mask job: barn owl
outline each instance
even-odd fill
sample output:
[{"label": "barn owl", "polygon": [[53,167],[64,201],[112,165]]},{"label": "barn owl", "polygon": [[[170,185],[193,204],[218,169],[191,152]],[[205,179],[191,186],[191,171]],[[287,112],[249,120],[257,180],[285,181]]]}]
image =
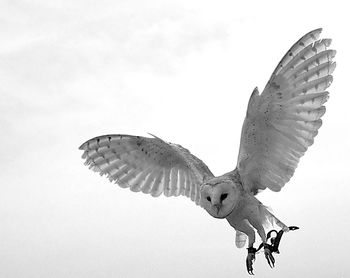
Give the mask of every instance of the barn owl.
[{"label": "barn owl", "polygon": [[167,142],[154,135],[150,138],[130,135],[107,135],[96,137],[85,142],[79,148],[84,151],[83,158],[91,169],[107,176],[110,181],[117,183],[120,187],[127,188],[135,192],[142,192],[155,197],[162,195],[168,196],[185,196],[206,210],[211,216],[221,219],[226,218],[228,222],[236,231],[236,247],[243,248],[248,239],[248,254],[246,258],[246,266],[249,274],[253,274],[253,263],[257,249],[254,247],[256,231],[261,238],[265,256],[269,265],[274,266],[273,248],[268,243],[267,228],[279,226],[282,232],[293,229],[279,220],[256,198],[256,194],[267,188],[277,193],[292,177],[299,161],[313,141],[322,123],[321,118],[325,112],[324,104],[328,99],[329,94],[326,90],[332,82],[332,74],[336,64],[332,60],[336,54],[335,50],[328,49],[332,39],[319,39],[322,29],[317,29],[306,34],[292,46],[279,63],[261,94],[256,87],[251,95],[242,129],[237,166],[234,170],[220,176],[214,176],[205,163],[180,145]]}]

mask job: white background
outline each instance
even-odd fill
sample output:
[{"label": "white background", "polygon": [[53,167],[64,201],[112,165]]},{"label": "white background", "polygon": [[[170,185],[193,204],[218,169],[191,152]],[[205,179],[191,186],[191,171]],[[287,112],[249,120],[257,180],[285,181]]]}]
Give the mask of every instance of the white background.
[{"label": "white background", "polygon": [[333,48],[337,50],[337,66],[323,125],[314,144],[302,159],[293,178],[280,193],[264,192],[257,197],[286,224],[301,226],[299,231],[285,235],[280,246],[281,254],[276,256],[276,268],[271,271],[262,255],[258,255],[255,267],[256,277],[350,277],[348,258],[349,240],[349,130],[349,16],[345,1],[183,1],[0,1],[0,130],[1,134],[0,155],[0,277],[85,277],[247,277],[245,266],[246,250],[234,246],[234,231],[225,220],[214,219],[186,198],[156,198],[122,189],[84,167],[78,147],[83,142],[98,135],[118,133],[144,135],[150,132],[168,141],[181,144],[208,164],[214,174],[219,175],[235,168],[241,129],[249,96],[256,85],[262,90],[276,65],[292,44],[308,31],[323,27],[322,37],[333,37]]}]

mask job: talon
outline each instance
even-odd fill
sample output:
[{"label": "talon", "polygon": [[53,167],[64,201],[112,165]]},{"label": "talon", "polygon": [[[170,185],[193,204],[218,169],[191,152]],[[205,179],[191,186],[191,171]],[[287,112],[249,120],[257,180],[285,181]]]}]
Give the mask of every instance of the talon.
[{"label": "talon", "polygon": [[249,275],[254,275],[253,270],[253,262],[255,261],[255,257],[256,249],[252,247],[249,247],[248,250],[248,254],[246,259],[246,263],[247,271]]},{"label": "talon", "polygon": [[287,228],[291,231],[296,230],[297,230],[300,228],[296,226],[291,226]]},{"label": "talon", "polygon": [[275,265],[275,258],[274,258],[270,249],[270,245],[269,247],[268,245],[264,247],[264,251],[265,257],[270,267],[273,268]]},{"label": "talon", "polygon": [[[274,252],[278,254],[280,253],[278,249],[282,236],[285,231],[291,231],[298,230],[299,228],[295,226],[289,226],[291,227],[287,227],[287,229],[283,229],[278,232],[276,230],[272,230],[267,233],[266,240],[270,240],[271,244],[272,245],[265,243],[267,242],[262,243],[258,249],[258,250],[263,247],[264,247],[264,251],[265,257],[270,267],[273,268],[275,265],[275,259],[272,254]],[[272,237],[272,233],[276,233],[276,237]]]},{"label": "talon", "polygon": [[248,274],[253,275],[254,275],[253,270],[253,262],[255,259],[255,254],[251,253],[248,253],[246,260],[246,265]]}]

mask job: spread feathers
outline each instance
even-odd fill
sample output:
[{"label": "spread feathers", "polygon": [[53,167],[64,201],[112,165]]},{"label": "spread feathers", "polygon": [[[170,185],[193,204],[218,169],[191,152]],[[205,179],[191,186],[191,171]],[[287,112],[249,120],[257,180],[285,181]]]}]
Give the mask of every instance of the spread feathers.
[{"label": "spread feathers", "polygon": [[253,92],[249,101],[246,117],[242,129],[241,142],[237,167],[246,190],[255,193],[267,187],[274,191],[279,191],[292,176],[298,164],[300,158],[313,143],[322,123],[321,118],[326,110],[324,104],[328,99],[327,89],[333,80],[332,75],[336,65],[332,60],[337,52],[328,49],[331,43],[331,39],[318,39],[322,29],[317,29],[307,34],[294,44],[282,59],[273,73],[261,95],[256,88]]},{"label": "spread feathers", "polygon": [[159,138],[147,138],[138,136],[122,135],[104,135],[89,140],[80,146],[80,150],[84,150],[83,157],[86,161],[85,164],[90,166],[91,169],[98,172],[102,175],[106,175],[110,180],[115,182],[122,187],[127,187],[136,192],[140,191],[144,193],[150,194],[155,197],[161,195],[162,193],[166,196],[175,196],[184,195],[190,198],[198,204],[200,199],[199,188],[204,179],[214,176],[203,162],[191,154],[187,149],[175,144],[167,143]]}]

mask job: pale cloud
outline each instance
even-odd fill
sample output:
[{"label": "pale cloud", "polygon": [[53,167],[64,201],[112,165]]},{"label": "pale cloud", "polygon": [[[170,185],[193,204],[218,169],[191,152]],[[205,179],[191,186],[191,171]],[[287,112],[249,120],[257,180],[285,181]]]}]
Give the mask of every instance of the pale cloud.
[{"label": "pale cloud", "polygon": [[[6,116],[0,120],[0,127],[5,135],[7,146],[0,147],[0,153],[5,157],[9,156],[7,149],[11,146],[18,146],[23,138],[33,143],[38,129],[49,138],[59,138],[54,133],[67,131],[76,128],[75,122],[97,109],[110,106],[108,99],[118,91],[119,96],[123,94],[123,88],[130,78],[137,73],[168,74],[176,72],[177,63],[185,56],[211,42],[221,42],[226,41],[228,25],[216,19],[204,21],[201,15],[171,2],[159,2],[149,5],[140,0],[129,3],[121,1],[111,2],[76,2],[64,1],[57,5],[55,1],[11,1],[1,6],[3,26],[0,32],[6,39],[0,47],[0,70],[2,78],[2,88],[0,108]],[[94,97],[97,91],[106,97]]]},{"label": "pale cloud", "polygon": [[205,22],[194,13],[183,8],[159,2],[159,6],[154,9],[154,5],[136,5],[143,3],[135,1],[136,9],[124,3],[115,4],[110,7],[106,6],[97,10],[92,17],[93,5],[82,5],[81,9],[66,2],[68,12],[63,7],[56,9],[44,2],[9,4],[4,21],[7,27],[3,32],[8,39],[0,50],[0,69],[5,77],[5,81],[27,91],[31,88],[44,89],[48,92],[62,91],[62,86],[83,76],[98,74],[106,69],[115,71],[121,80],[124,74],[131,71],[146,70],[161,72],[172,70],[177,56],[181,57],[209,42],[226,40],[227,36],[227,27],[219,21]]}]

